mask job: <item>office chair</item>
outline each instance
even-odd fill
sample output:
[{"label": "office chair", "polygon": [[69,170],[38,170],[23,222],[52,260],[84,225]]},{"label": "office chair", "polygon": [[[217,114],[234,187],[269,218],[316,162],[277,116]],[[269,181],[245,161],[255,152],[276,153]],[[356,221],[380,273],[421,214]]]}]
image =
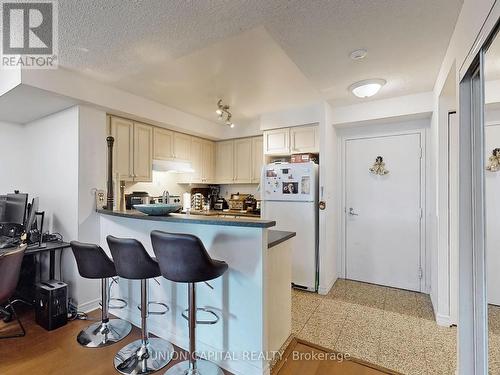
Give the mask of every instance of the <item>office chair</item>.
[{"label": "office chair", "polygon": [[12,338],[25,336],[25,330],[20,320],[15,311],[14,306],[15,301],[11,300],[16,288],[19,279],[22,262],[26,245],[22,245],[14,250],[0,253],[0,304],[8,303],[5,308],[8,314],[8,309],[10,309],[18,324],[21,329],[20,333],[4,336],[0,335],[0,339]]}]

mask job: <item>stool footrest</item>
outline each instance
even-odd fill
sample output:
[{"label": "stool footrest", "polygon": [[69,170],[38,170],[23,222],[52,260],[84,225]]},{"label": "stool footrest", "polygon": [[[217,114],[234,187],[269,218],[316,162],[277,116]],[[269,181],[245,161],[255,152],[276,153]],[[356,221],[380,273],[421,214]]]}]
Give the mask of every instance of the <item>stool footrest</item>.
[{"label": "stool footrest", "polygon": [[[148,314],[151,315],[163,315],[170,311],[170,309],[168,305],[162,302],[153,301],[149,301],[151,302],[148,302]],[[149,306],[152,305],[157,305],[163,307],[164,309],[160,311],[150,311]],[[137,307],[141,312],[141,306],[139,305]]]},{"label": "stool footrest", "polygon": [[[198,308],[197,307],[196,312],[201,311],[209,314],[213,316],[215,318],[212,320],[196,320],[196,324],[207,325],[213,325],[219,322],[220,318],[219,315],[212,310],[207,308]],[[182,312],[182,317],[187,320],[189,321],[189,314],[188,316],[189,309],[187,309]]]},{"label": "stool footrest", "polygon": [[121,298],[111,298],[110,297],[109,302],[114,301],[120,302],[122,304],[118,305],[113,305],[109,304],[108,309],[123,309],[128,306],[128,305],[127,301]]}]

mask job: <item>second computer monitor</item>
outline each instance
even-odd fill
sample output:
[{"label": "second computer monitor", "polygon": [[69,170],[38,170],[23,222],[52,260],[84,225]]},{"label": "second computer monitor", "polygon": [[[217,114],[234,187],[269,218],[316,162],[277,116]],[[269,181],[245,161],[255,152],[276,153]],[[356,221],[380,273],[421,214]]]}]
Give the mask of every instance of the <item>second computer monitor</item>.
[{"label": "second computer monitor", "polygon": [[5,223],[23,225],[25,224],[27,203],[28,199],[28,194],[19,193],[17,194],[7,194],[7,198],[5,202],[5,207],[2,220]]}]

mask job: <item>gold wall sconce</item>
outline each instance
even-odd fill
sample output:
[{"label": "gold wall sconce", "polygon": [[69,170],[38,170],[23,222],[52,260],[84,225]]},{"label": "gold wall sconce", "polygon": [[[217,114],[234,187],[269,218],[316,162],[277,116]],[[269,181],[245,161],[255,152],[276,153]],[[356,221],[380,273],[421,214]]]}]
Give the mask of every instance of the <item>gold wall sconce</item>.
[{"label": "gold wall sconce", "polygon": [[497,172],[500,171],[500,148],[497,148],[493,149],[492,154],[489,158],[488,163],[486,170],[493,172]]},{"label": "gold wall sconce", "polygon": [[372,174],[379,175],[386,175],[390,172],[385,168],[385,163],[382,156],[377,156],[373,165],[369,170]]}]

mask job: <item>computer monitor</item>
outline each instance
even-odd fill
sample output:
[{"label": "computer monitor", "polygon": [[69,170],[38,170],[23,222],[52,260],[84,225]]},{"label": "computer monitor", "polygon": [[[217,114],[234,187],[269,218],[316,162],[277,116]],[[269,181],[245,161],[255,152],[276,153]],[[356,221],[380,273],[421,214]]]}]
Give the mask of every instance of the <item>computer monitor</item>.
[{"label": "computer monitor", "polygon": [[29,232],[33,227],[36,221],[36,212],[38,211],[39,203],[39,199],[40,198],[36,197],[32,199],[32,203],[31,203],[25,228],[26,232]]},{"label": "computer monitor", "polygon": [[7,194],[7,197],[5,207],[5,212],[3,216],[4,223],[23,225],[25,224],[27,203],[28,199],[28,194],[19,193],[17,194]]},{"label": "computer monitor", "polygon": [[6,203],[7,197],[6,195],[0,195],[0,223],[6,222],[5,221]]}]

